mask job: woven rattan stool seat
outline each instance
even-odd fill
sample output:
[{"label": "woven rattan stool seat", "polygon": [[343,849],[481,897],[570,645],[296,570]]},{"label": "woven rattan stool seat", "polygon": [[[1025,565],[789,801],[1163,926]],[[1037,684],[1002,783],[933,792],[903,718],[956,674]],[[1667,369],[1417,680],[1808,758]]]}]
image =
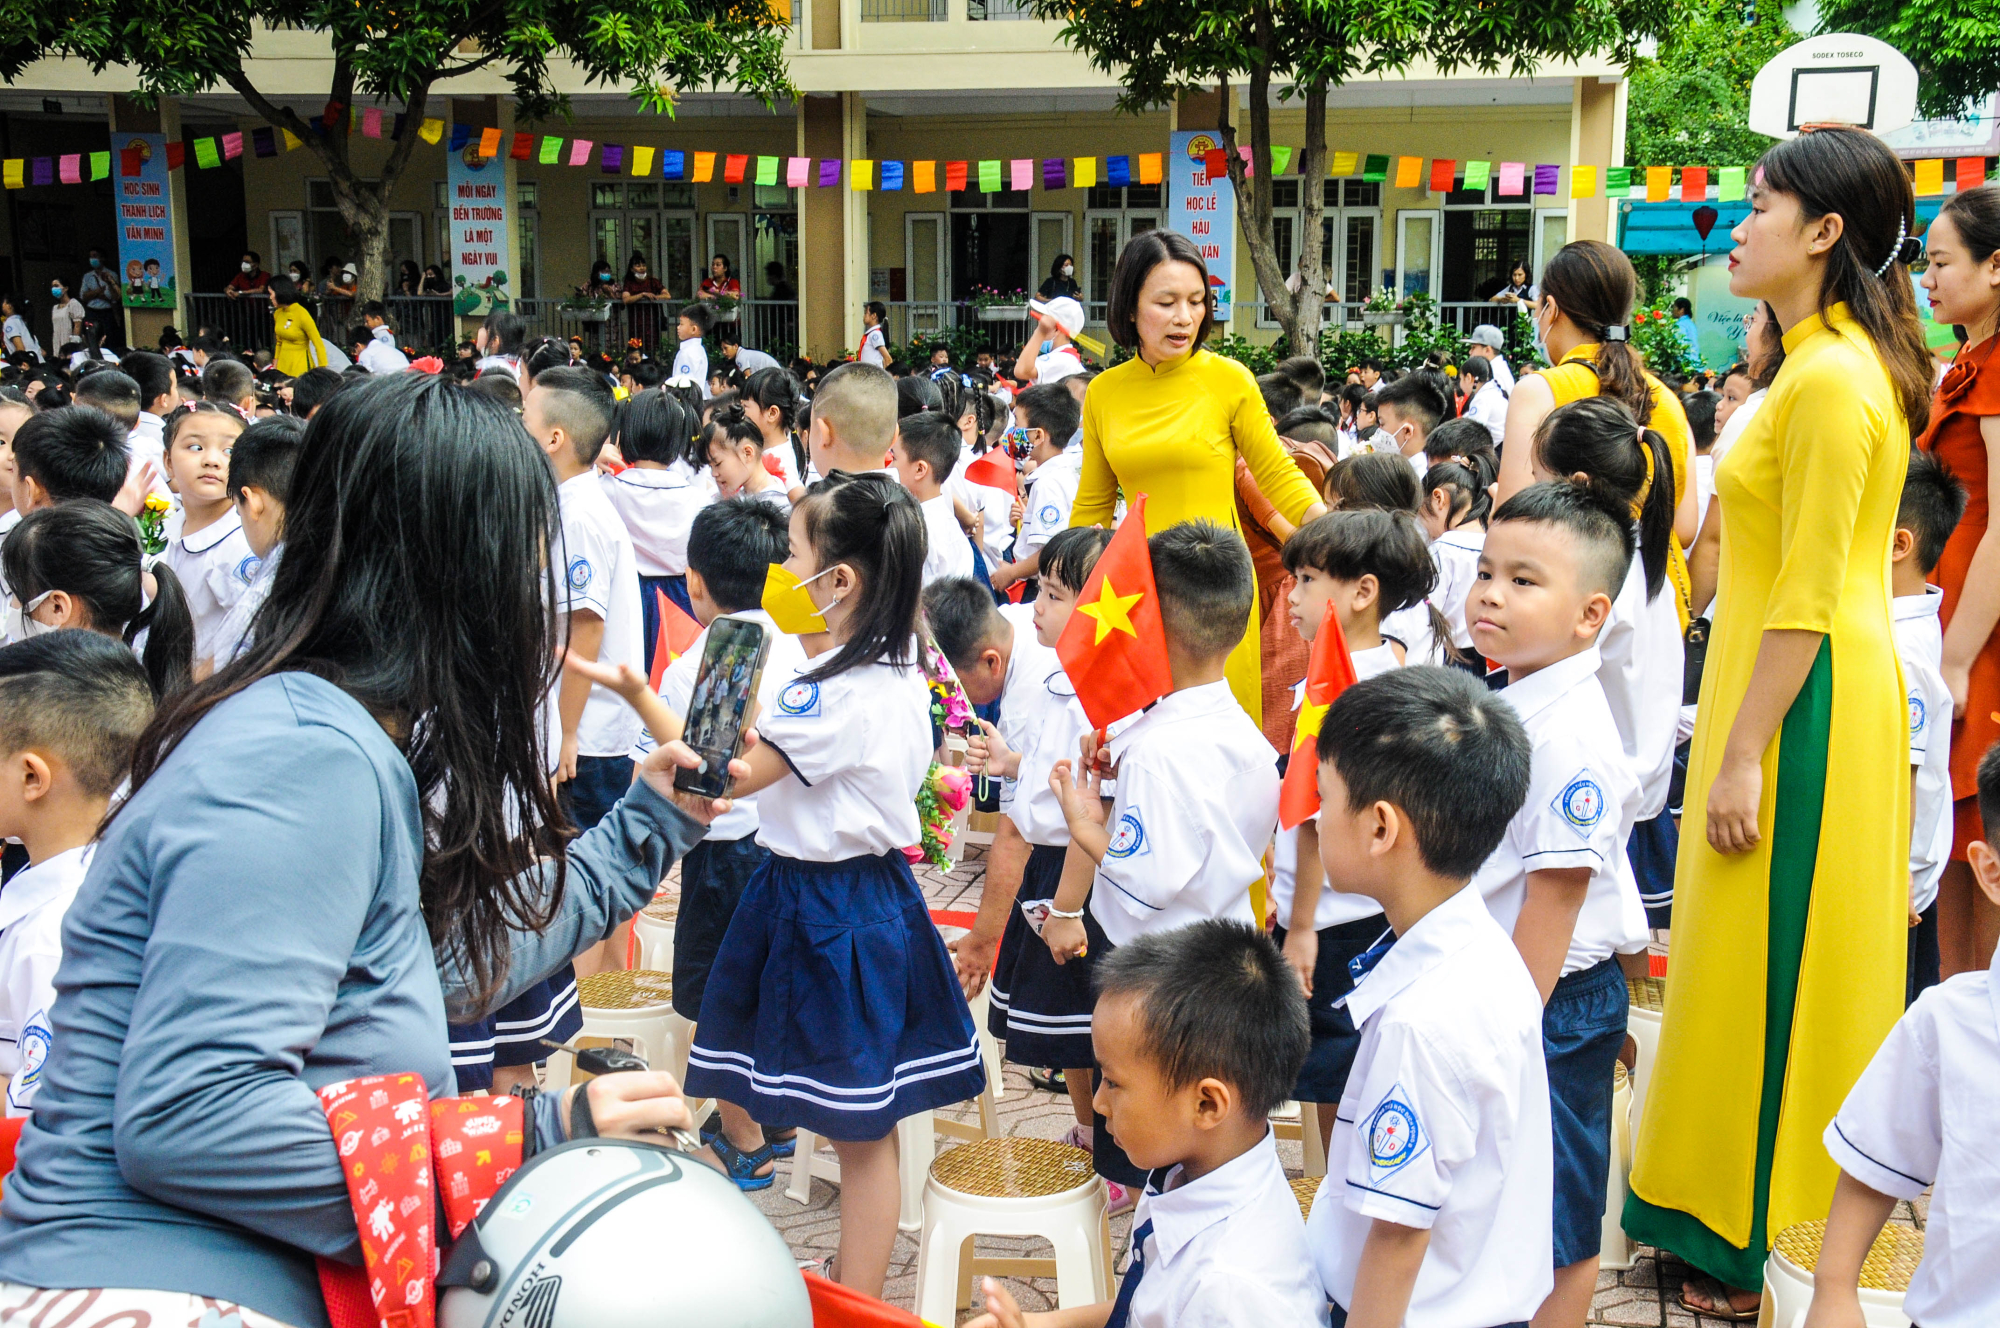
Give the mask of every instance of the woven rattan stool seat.
[{"label": "woven rattan stool seat", "polygon": [[1318,1177],[1299,1177],[1289,1182],[1300,1209],[1302,1218],[1309,1216],[1310,1210],[1324,1178]]},{"label": "woven rattan stool seat", "polygon": [[942,1152],[931,1165],[930,1177],[942,1187],[962,1194],[987,1198],[1036,1198],[1063,1194],[1090,1183],[1095,1177],[1090,1152],[1056,1141],[1031,1138],[1006,1137],[965,1144]]},{"label": "woven rattan stool seat", "polygon": [[[1874,1242],[1861,1270],[1859,1285],[1864,1289],[1901,1293],[1906,1291],[1923,1254],[1924,1243],[1922,1231],[1891,1224],[1884,1227]],[[1807,1275],[1815,1271],[1827,1225],[1822,1219],[1794,1224],[1780,1233],[1775,1242],[1776,1251]]]},{"label": "woven rattan stool seat", "polygon": [[1629,1002],[1632,1007],[1655,1013],[1663,1012],[1665,979],[1660,977],[1627,978]]},{"label": "woven rattan stool seat", "polygon": [[670,1005],[672,997],[671,973],[653,970],[611,970],[578,979],[577,987],[582,1008],[598,1010],[638,1010]]},{"label": "woven rattan stool seat", "polygon": [[678,896],[659,896],[642,911],[644,915],[659,922],[671,924],[676,921],[678,909]]}]

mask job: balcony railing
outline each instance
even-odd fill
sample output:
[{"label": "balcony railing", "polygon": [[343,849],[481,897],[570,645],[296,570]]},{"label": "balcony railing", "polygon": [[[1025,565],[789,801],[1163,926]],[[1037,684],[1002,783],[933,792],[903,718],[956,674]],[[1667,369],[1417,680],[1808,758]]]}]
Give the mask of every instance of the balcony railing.
[{"label": "balcony railing", "polygon": [[[188,295],[190,329],[222,338],[233,348],[244,351],[274,349],[273,310],[268,297],[260,294],[231,297],[223,293],[195,293]],[[407,297],[397,296],[384,301],[389,323],[399,343],[423,351],[446,350],[457,340],[450,296]],[[347,350],[349,326],[360,321],[357,301],[342,298],[318,297],[301,301],[313,317],[323,339]]]},{"label": "balcony railing", "polygon": [[[640,348],[667,364],[673,359],[675,306],[658,306],[611,304],[595,310],[566,307],[562,300],[516,300],[511,308],[529,323],[529,335],[580,339],[587,353],[603,353],[622,361],[634,337],[653,343]],[[769,353],[783,362],[800,353],[799,315],[797,301],[760,300],[748,302],[731,311],[747,346]]]}]

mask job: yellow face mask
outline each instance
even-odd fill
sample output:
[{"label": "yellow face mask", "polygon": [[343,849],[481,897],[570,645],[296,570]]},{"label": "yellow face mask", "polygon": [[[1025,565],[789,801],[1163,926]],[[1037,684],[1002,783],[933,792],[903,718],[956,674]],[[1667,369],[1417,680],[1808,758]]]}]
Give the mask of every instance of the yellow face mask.
[{"label": "yellow face mask", "polygon": [[825,574],[829,568],[803,581],[782,564],[770,564],[761,604],[780,632],[795,636],[827,631],[823,612],[815,603],[804,587]]}]

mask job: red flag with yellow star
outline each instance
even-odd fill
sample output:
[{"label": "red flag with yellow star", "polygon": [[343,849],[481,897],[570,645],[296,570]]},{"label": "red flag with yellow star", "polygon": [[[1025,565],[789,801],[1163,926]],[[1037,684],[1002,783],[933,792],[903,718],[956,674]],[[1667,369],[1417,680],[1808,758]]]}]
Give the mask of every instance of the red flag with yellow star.
[{"label": "red flag with yellow star", "polygon": [[1280,827],[1292,829],[1321,809],[1317,780],[1317,739],[1330,704],[1346,687],[1357,681],[1353,663],[1332,602],[1327,603],[1321,626],[1312,644],[1304,695],[1297,720],[1294,743],[1281,788],[1279,815]]},{"label": "red flag with yellow star", "polygon": [[1099,730],[1146,707],[1172,689],[1173,684],[1149,551],[1144,515],[1147,495],[1139,494],[1093,568],[1056,648],[1088,719]]},{"label": "red flag with yellow star", "polygon": [[702,631],[701,624],[672,601],[664,590],[655,589],[659,615],[659,622],[653,663],[648,684],[657,694],[665,670],[672,662],[685,652]]}]

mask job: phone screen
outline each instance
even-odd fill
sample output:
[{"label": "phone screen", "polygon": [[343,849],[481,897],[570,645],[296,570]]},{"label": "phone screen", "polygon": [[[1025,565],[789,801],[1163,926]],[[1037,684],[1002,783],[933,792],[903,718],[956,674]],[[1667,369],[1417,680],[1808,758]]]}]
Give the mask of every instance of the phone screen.
[{"label": "phone screen", "polygon": [[742,735],[749,722],[751,701],[756,696],[769,644],[765,628],[753,620],[724,616],[712,620],[686,720],[683,740],[703,761],[699,768],[681,768],[675,775],[675,788],[712,797],[725,796],[729,788],[728,763],[739,754]]}]

